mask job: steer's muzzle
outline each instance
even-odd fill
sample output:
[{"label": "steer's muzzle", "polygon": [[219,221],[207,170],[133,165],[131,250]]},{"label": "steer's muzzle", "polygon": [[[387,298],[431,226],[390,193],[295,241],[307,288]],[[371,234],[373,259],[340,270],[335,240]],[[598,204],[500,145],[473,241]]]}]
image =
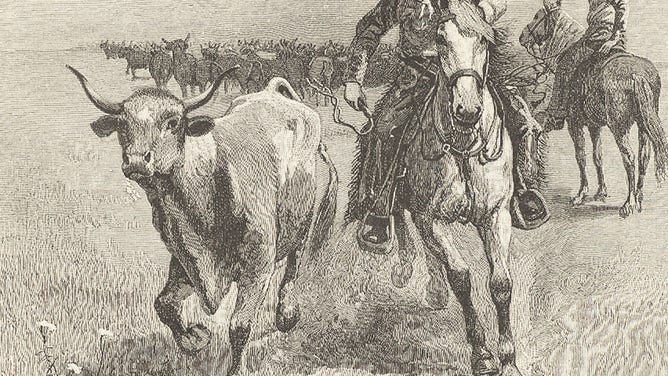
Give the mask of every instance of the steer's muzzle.
[{"label": "steer's muzzle", "polygon": [[152,176],[154,172],[152,160],[152,154],[150,151],[145,153],[134,153],[130,154],[124,153],[123,158],[122,170],[125,176],[133,180],[139,180],[150,177]]}]

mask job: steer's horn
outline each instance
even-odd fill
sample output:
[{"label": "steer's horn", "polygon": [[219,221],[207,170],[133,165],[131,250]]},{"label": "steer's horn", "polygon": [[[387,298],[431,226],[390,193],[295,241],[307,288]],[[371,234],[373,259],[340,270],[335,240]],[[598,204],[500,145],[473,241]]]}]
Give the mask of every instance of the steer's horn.
[{"label": "steer's horn", "polygon": [[235,65],[235,66],[225,71],[220,75],[216,79],[213,83],[211,87],[204,92],[197,96],[184,100],[184,105],[186,113],[202,106],[211,100],[216,91],[220,86],[225,78],[240,67],[239,65]]},{"label": "steer's horn", "polygon": [[86,94],[89,99],[97,108],[106,113],[112,115],[117,115],[123,112],[123,107],[121,103],[114,103],[107,100],[100,96],[91,86],[85,76],[74,68],[68,65],[65,66],[74,73],[78,79],[82,86]]}]

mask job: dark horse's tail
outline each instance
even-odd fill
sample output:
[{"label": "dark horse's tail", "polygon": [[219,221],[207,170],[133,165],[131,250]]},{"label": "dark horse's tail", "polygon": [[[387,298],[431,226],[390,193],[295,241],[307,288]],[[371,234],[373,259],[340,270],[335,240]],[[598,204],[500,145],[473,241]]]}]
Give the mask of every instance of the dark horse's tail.
[{"label": "dark horse's tail", "polygon": [[635,95],[638,109],[637,114],[638,125],[641,131],[647,134],[653,145],[655,157],[656,177],[658,182],[664,181],[668,176],[668,142],[666,138],[666,134],[661,124],[658,113],[659,100],[660,82],[653,88],[648,79],[643,75],[638,75],[634,74],[633,79]]}]

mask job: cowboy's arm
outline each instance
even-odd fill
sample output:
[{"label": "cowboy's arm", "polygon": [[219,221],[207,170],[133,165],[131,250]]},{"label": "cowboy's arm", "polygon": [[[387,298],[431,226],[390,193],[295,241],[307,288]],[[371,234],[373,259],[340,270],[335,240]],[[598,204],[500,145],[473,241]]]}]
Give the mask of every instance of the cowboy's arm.
[{"label": "cowboy's arm", "polygon": [[507,0],[482,0],[478,3],[478,7],[482,9],[484,16],[485,20],[491,24],[498,20],[502,16],[504,15],[507,9]]},{"label": "cowboy's arm", "polygon": [[356,35],[351,45],[351,54],[345,78],[346,82],[356,82],[361,84],[363,81],[369,57],[374,53],[379,44],[382,37],[394,26],[398,23],[397,14],[397,0],[380,0],[379,3],[358,22],[356,30]]}]

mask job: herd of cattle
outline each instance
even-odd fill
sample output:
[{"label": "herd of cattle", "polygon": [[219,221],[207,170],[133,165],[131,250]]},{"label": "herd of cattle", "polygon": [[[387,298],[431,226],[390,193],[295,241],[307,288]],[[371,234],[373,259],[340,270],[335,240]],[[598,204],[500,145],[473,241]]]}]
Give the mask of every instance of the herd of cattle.
[{"label": "herd of cattle", "polygon": [[[285,77],[304,99],[309,96],[319,104],[319,95],[308,85],[308,81],[335,91],[343,85],[345,68],[347,63],[348,47],[331,41],[321,45],[310,43],[301,43],[296,40],[264,41],[256,40],[239,40],[235,43],[213,43],[209,41],[207,45],[199,45],[199,58],[190,49],[190,33],[183,39],[167,40],[163,38],[161,42],[131,43],[102,41],[99,46],[104,52],[107,59],[125,59],[127,63],[126,73],[136,79],[136,71],[142,69],[148,70],[157,87],[163,88],[173,77],[181,89],[184,98],[195,94],[195,90],[202,92],[223,72],[236,65],[240,66],[223,84],[223,89],[226,93],[234,87],[238,88],[242,94],[259,91],[264,88],[272,77]],[[370,61],[365,82],[366,87],[377,87],[389,82],[393,67],[397,66],[395,47],[384,43]]]}]

